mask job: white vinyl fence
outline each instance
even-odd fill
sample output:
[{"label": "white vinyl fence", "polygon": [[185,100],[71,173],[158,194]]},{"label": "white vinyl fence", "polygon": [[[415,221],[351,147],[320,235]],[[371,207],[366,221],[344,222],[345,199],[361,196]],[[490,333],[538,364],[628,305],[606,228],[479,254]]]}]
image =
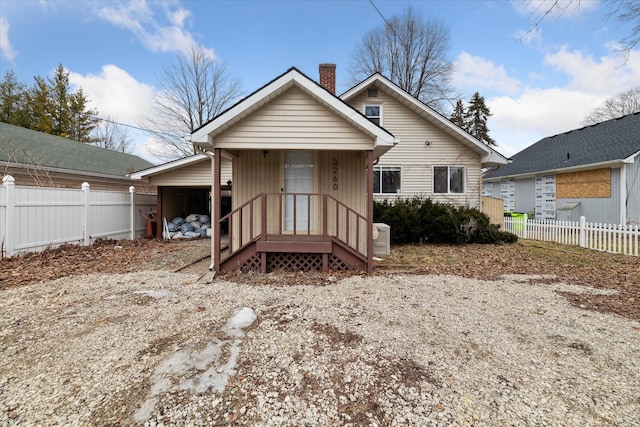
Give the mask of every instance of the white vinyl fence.
[{"label": "white vinyl fence", "polygon": [[18,253],[39,251],[66,243],[86,245],[99,238],[122,239],[135,239],[145,234],[147,219],[141,213],[147,214],[156,208],[156,196],[135,194],[135,189],[132,185],[127,192],[105,191],[92,191],[88,183],[83,183],[81,189],[67,189],[36,187],[15,187],[14,178],[8,175],[3,178],[0,188],[0,255],[5,256],[12,256]]},{"label": "white vinyl fence", "polygon": [[615,225],[595,223],[587,223],[584,216],[580,217],[580,222],[572,221],[534,220],[525,215],[521,217],[504,217],[504,230],[516,234],[519,238],[553,242],[569,245],[574,245],[595,250],[621,254],[639,256],[639,239],[640,233],[638,225]]}]

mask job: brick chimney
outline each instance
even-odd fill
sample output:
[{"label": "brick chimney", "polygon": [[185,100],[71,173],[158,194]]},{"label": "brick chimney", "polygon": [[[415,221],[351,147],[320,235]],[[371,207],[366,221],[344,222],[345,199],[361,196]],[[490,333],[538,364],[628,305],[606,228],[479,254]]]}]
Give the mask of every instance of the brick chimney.
[{"label": "brick chimney", "polygon": [[322,86],[330,92],[335,95],[336,85],[336,65],[334,64],[325,63],[319,65],[319,82],[321,86]]}]

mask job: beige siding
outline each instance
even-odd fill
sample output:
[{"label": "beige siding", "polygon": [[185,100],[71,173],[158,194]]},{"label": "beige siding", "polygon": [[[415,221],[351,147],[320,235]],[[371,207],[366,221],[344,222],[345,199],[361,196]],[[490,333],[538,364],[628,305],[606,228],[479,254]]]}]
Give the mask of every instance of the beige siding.
[{"label": "beige siding", "polygon": [[329,194],[361,214],[366,216],[366,154],[362,152],[329,152],[323,151],[317,153],[316,157],[317,173],[317,179],[316,192]]},{"label": "beige siding", "polygon": [[229,129],[214,138],[214,145],[219,148],[240,149],[313,149],[365,150],[372,148],[373,140],[354,127],[350,125],[342,118],[296,87],[293,87],[277,98]]},{"label": "beige siding", "polygon": [[[317,151],[314,155],[314,193],[329,194],[361,215],[366,217],[366,154],[362,152],[326,151]],[[233,210],[237,209],[260,193],[280,193],[284,186],[284,151],[271,150],[265,154],[261,151],[238,151],[234,162],[233,189]],[[342,238],[346,239],[345,233],[347,220],[344,209],[336,216],[336,203],[328,202],[327,221],[329,234],[334,234],[338,228]],[[245,207],[242,214],[242,221],[244,225],[242,244],[250,240],[248,218],[253,217],[254,236],[260,232],[259,216],[256,212],[252,216],[249,207]],[[315,210],[313,214],[314,233],[320,233],[322,229],[322,195],[312,197]],[[268,200],[268,218],[281,218],[283,210],[282,203],[275,195]],[[235,250],[240,246],[239,227],[240,215],[236,214],[232,220],[232,246]],[[282,221],[270,221],[267,225],[269,234],[275,234],[282,231]],[[350,238],[355,242],[355,216],[351,214]],[[366,240],[366,228],[361,222],[359,239],[362,245]],[[261,201],[254,204],[254,212],[261,210]]]},{"label": "beige siding", "polygon": [[[480,156],[422,118],[417,114],[380,90],[377,98],[368,98],[366,89],[362,94],[350,101],[351,106],[362,112],[365,104],[382,105],[382,126],[401,141],[380,159],[378,166],[402,166],[402,197],[425,196],[437,201],[467,206],[479,207],[481,189]],[[433,165],[452,166],[464,166],[466,174],[465,190],[466,194],[459,195],[433,194]],[[392,195],[375,195],[378,200],[396,197]],[[425,146],[427,139],[430,144]]]},{"label": "beige siding", "polygon": [[[211,160],[208,158],[199,162],[160,174],[150,177],[150,184],[158,186],[212,186],[212,169]],[[232,179],[232,165],[231,161],[223,158],[222,161],[221,181],[224,186],[227,181]]]}]

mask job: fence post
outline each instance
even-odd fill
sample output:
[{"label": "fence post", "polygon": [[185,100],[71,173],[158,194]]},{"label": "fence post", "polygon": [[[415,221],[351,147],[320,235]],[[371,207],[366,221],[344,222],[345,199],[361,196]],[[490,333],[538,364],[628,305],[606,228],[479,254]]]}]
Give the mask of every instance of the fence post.
[{"label": "fence post", "polygon": [[585,247],[587,246],[586,225],[586,217],[582,215],[579,219],[579,243],[580,247]]},{"label": "fence post", "polygon": [[528,215],[525,213],[524,212],[523,219],[523,233],[522,237],[523,239],[527,239],[527,225]]},{"label": "fence post", "polygon": [[130,199],[130,240],[135,240],[136,236],[136,226],[135,207],[136,209],[135,202],[135,189],[134,185],[129,187]]},{"label": "fence post", "polygon": [[90,184],[87,182],[82,182],[81,188],[84,193],[84,208],[83,241],[83,246],[89,246],[90,242],[90,232],[89,228],[90,216]]},{"label": "fence post", "polygon": [[15,245],[15,218],[14,220],[15,212],[15,180],[11,175],[7,175],[2,178],[3,185],[6,189],[6,205],[5,228],[5,242],[4,240],[7,256],[10,257],[14,255]]}]

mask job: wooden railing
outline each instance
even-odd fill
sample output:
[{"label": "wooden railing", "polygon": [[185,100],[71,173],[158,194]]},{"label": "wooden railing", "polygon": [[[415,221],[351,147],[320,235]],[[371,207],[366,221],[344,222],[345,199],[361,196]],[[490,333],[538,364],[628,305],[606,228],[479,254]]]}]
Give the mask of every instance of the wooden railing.
[{"label": "wooden railing", "polygon": [[[257,240],[302,241],[326,241],[334,239],[363,256],[367,254],[367,218],[329,194],[311,193],[260,193],[220,219],[221,226],[226,223],[228,229],[229,251],[221,258],[223,260],[242,250],[246,246]],[[290,206],[288,213],[286,205]]]}]

